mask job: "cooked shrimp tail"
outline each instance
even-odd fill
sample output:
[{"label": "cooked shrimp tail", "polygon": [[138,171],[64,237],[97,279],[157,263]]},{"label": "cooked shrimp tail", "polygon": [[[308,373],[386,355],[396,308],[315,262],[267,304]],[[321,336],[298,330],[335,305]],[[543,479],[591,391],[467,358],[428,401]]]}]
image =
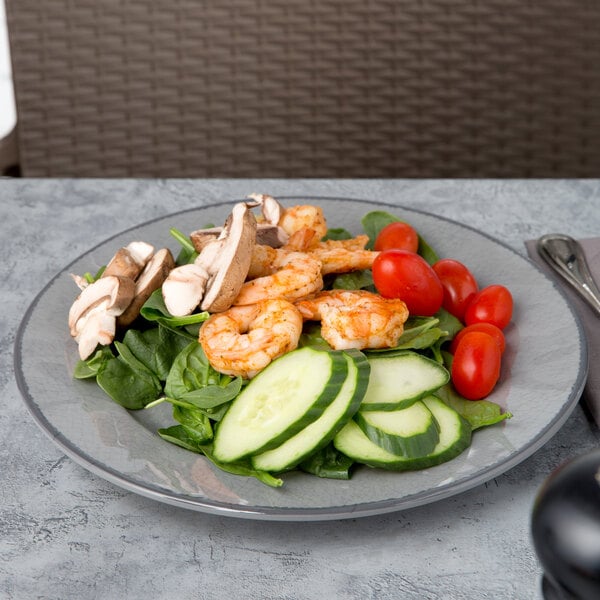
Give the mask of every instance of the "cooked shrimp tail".
[{"label": "cooked shrimp tail", "polygon": [[388,299],[364,290],[349,291],[343,290],[332,290],[318,293],[312,297],[296,302],[296,306],[305,320],[321,320],[321,335],[333,349],[340,350],[354,348],[361,349],[394,347],[403,331],[408,312],[405,304],[400,300]]},{"label": "cooked shrimp tail", "polygon": [[282,298],[291,301],[310,295],[322,289],[323,283],[321,272],[321,261],[305,253],[295,252],[287,252],[277,248],[275,258],[268,267],[271,273],[251,280],[244,283],[239,294],[234,302],[234,305],[243,305],[252,304],[268,298]]},{"label": "cooked shrimp tail", "polygon": [[252,305],[233,307],[224,312],[212,314],[202,326],[199,333],[199,341],[209,362],[217,371],[234,376],[240,376],[245,379],[250,379],[277,357],[296,348],[302,331],[302,317],[294,304],[282,299],[267,299]]}]

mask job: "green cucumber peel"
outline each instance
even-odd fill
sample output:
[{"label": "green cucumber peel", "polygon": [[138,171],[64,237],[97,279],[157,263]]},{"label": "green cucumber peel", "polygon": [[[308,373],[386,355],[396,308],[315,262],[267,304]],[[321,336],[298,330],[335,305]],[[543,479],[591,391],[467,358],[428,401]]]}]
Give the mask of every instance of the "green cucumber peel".
[{"label": "green cucumber peel", "polygon": [[253,467],[274,472],[279,472],[291,469],[303,461],[309,456],[329,444],[338,431],[353,417],[358,410],[368,384],[370,365],[364,354],[354,349],[342,352],[348,366],[346,379],[333,399],[318,418],[278,446],[263,453],[255,454],[252,458]]},{"label": "green cucumber peel", "polygon": [[216,430],[214,446],[215,457],[220,461],[229,462],[268,451],[282,444],[319,418],[336,397],[347,378],[348,362],[341,352],[322,351],[311,347],[304,347],[287,353],[273,361],[254,378],[250,382],[234,401]]}]

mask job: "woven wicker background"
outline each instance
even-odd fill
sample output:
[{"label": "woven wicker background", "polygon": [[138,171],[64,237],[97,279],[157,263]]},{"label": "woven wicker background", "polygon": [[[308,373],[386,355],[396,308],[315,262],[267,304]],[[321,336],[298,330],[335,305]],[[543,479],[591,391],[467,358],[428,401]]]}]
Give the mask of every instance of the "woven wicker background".
[{"label": "woven wicker background", "polygon": [[293,177],[600,177],[600,0],[140,0],[6,0],[17,104],[22,173],[29,176]]}]

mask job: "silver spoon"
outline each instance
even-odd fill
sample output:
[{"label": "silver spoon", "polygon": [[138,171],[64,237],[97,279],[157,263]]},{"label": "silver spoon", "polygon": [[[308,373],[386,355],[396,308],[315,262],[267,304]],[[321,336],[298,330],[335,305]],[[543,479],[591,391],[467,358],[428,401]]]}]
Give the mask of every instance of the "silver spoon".
[{"label": "silver spoon", "polygon": [[593,279],[580,244],[574,239],[566,235],[560,234],[547,234],[537,240],[537,249],[541,257],[583,297],[596,313],[600,318],[600,291]]}]

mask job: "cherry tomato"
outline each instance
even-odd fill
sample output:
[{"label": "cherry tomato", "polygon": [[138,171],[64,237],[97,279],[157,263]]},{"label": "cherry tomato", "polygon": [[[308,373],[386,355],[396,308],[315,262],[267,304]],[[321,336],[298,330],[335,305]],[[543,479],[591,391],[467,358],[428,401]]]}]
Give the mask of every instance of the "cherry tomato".
[{"label": "cherry tomato", "polygon": [[393,222],[382,228],[375,241],[374,250],[381,251],[391,249],[398,249],[405,250],[416,253],[418,249],[419,242],[417,233],[413,227],[406,223],[402,222]]},{"label": "cherry tomato", "polygon": [[452,363],[451,372],[452,383],[459,394],[470,400],[479,400],[490,394],[497,382],[500,374],[501,360],[501,354],[496,340],[491,336],[483,332],[473,331],[464,335],[457,346]]},{"label": "cherry tomato", "polygon": [[462,321],[468,304],[478,290],[478,286],[475,278],[466,266],[457,260],[451,259],[441,259],[434,264],[432,268],[438,276],[444,289],[444,293],[443,308],[458,319]]},{"label": "cherry tomato", "polygon": [[513,299],[511,293],[505,286],[499,285],[490,285],[477,293],[466,308],[464,322],[468,325],[480,322],[484,322],[491,323],[502,329],[506,327],[512,318],[513,304]]},{"label": "cherry tomato", "polygon": [[461,339],[468,333],[474,331],[478,331],[486,333],[495,339],[500,349],[501,354],[503,354],[505,349],[506,344],[505,337],[501,329],[490,323],[480,322],[482,323],[475,323],[462,329],[456,334],[451,343],[449,350],[451,354],[454,354],[457,346]]},{"label": "cherry tomato", "polygon": [[431,267],[420,255],[405,250],[390,249],[381,252],[374,260],[372,269],[374,284],[380,294],[387,298],[399,298],[405,302],[410,313],[415,315],[432,316],[441,308],[443,297],[443,288],[437,276]]}]

